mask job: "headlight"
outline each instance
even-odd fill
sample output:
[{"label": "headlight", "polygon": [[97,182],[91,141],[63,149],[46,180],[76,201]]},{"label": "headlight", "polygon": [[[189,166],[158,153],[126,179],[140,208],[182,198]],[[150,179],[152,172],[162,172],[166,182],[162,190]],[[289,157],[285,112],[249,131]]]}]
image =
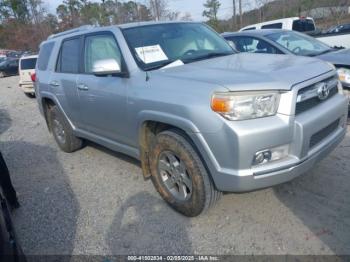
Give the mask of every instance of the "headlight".
[{"label": "headlight", "polygon": [[338,68],[337,71],[339,76],[339,80],[343,83],[350,84],[350,69],[342,68]]},{"label": "headlight", "polygon": [[215,93],[212,97],[211,106],[212,110],[220,114],[224,117],[230,120],[244,120],[265,117],[275,115],[277,111],[279,104],[280,97],[280,93],[276,91],[272,91],[254,92],[246,91],[248,92],[237,92],[219,93]]}]

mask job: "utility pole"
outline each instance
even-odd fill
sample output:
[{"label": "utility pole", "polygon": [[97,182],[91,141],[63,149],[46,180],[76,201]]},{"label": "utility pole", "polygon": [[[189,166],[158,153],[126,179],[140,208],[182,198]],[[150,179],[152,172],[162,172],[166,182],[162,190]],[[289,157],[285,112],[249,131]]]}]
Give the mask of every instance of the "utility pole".
[{"label": "utility pole", "polygon": [[233,0],[233,10],[232,25],[232,29],[235,30],[236,28],[237,23],[236,18],[236,0]]},{"label": "utility pole", "polygon": [[242,5],[242,0],[239,0],[239,6],[240,20],[240,28],[244,27],[243,26],[243,20]]}]

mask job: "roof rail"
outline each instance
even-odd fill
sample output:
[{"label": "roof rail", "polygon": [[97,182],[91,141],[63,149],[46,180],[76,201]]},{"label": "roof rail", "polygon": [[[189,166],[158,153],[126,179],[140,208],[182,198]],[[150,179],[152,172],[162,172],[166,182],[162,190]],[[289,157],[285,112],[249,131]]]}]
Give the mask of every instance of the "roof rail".
[{"label": "roof rail", "polygon": [[59,33],[50,35],[47,40],[52,39],[66,35],[72,34],[77,32],[84,31],[94,28],[96,26],[88,25],[84,25],[82,26],[81,26],[77,28],[72,29]]}]

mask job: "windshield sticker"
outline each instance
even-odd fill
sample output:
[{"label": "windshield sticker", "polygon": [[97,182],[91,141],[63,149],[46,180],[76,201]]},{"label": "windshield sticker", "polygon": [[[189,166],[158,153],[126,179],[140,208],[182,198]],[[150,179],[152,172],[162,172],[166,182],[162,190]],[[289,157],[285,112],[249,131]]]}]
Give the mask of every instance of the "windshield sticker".
[{"label": "windshield sticker", "polygon": [[144,63],[148,64],[156,62],[168,60],[168,58],[162,49],[160,45],[155,45],[153,46],[148,46],[135,48],[135,50],[137,53],[139,57]]},{"label": "windshield sticker", "polygon": [[180,60],[179,59],[163,67],[162,69],[170,68],[179,66],[183,66],[185,64]]}]

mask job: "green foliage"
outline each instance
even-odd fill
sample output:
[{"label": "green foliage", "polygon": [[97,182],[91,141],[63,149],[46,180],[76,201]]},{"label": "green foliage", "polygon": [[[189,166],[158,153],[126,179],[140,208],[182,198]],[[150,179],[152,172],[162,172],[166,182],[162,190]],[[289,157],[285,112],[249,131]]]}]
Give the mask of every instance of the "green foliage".
[{"label": "green foliage", "polygon": [[205,9],[202,14],[203,16],[208,18],[208,19],[207,23],[214,28],[214,29],[219,30],[219,21],[217,16],[219,8],[220,8],[221,4],[218,0],[207,0],[204,4]]}]

